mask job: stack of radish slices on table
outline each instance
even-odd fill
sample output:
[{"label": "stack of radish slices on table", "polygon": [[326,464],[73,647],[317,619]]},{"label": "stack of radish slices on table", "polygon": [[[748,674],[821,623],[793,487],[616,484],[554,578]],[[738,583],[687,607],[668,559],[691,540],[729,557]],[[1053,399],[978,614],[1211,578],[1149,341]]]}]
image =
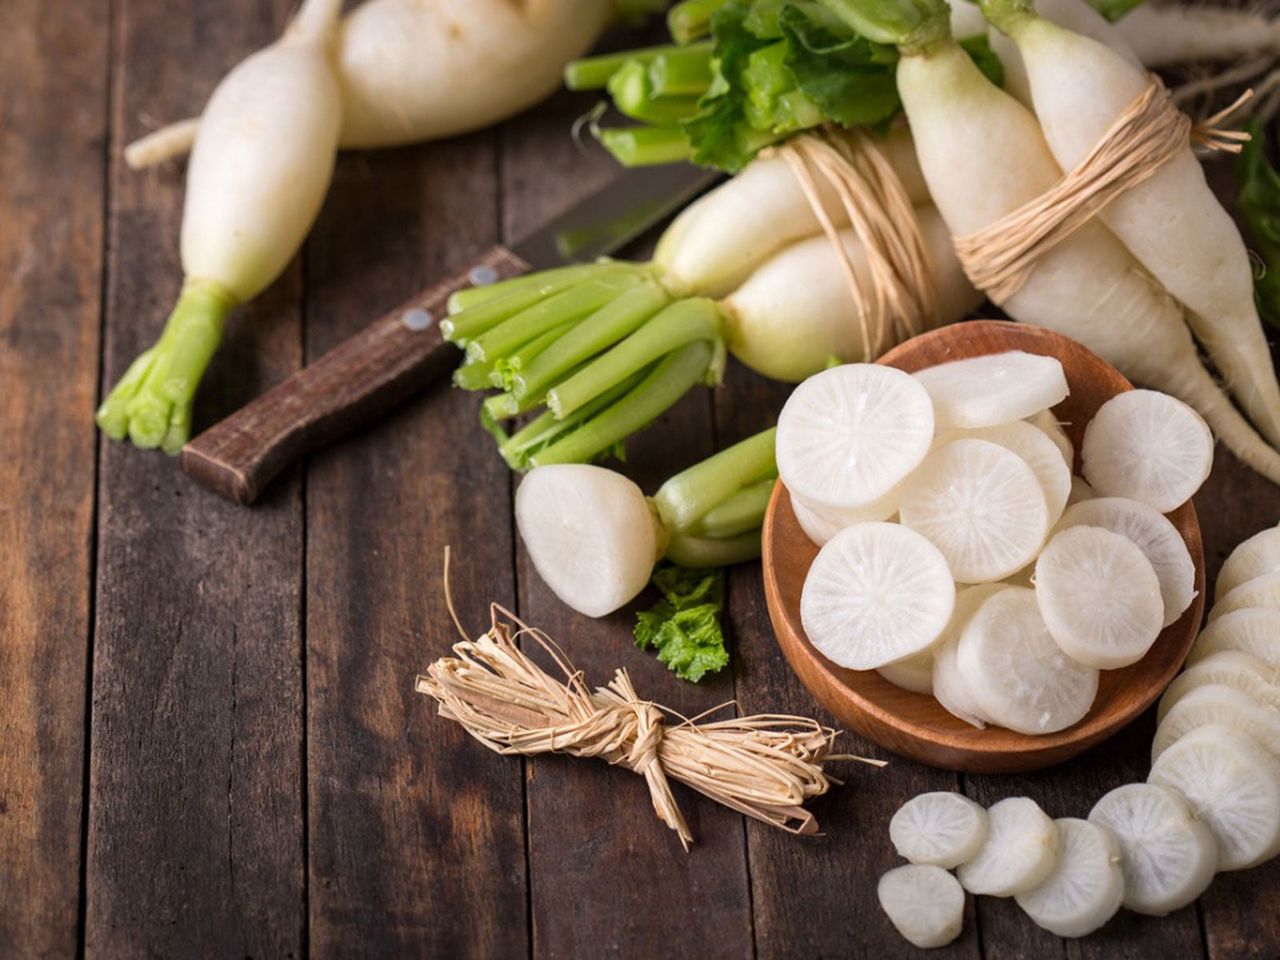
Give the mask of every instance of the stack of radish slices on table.
[{"label": "stack of radish slices on table", "polygon": [[875,364],[850,364],[823,371],[797,387],[779,416],[777,464],[801,528],[821,548],[805,578],[800,617],[809,642],[830,661],[853,670],[878,670],[893,684],[935,697],[950,713],[975,726],[994,724],[1032,736],[1064,730],[1084,717],[1095,700],[1100,672],[1141,660],[1164,628],[1180,617],[1194,599],[1194,564],[1180,535],[1166,516],[1193,495],[1211,470],[1214,441],[1202,418],[1182,402],[1158,392],[1133,389],[1107,400],[1085,428],[1081,457],[1083,478],[1072,475],[1073,445],[1050,410],[1069,394],[1061,362],[1052,357],[1014,351],[945,363],[913,374]]}]

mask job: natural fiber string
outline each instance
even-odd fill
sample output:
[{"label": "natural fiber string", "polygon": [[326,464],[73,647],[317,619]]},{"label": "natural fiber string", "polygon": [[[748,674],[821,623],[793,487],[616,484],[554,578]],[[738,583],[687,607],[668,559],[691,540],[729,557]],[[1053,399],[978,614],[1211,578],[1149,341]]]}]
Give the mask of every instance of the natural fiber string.
[{"label": "natural fiber string", "polygon": [[[912,204],[894,169],[866,133],[838,134],[825,130],[798,135],[764,153],[781,157],[793,172],[823,231],[836,252],[859,315],[860,330],[867,360],[876,358],[889,347],[934,325],[937,315],[936,288],[926,248]],[[834,193],[866,255],[872,297],[862,289],[854,262],[822,198],[819,179]]]},{"label": "natural fiber string", "polygon": [[[657,816],[677,833],[686,849],[693,838],[672,794],[669,780],[677,780],[731,809],[796,834],[816,834],[817,822],[802,804],[828,790],[833,779],[824,772],[837,732],[803,717],[762,715],[711,722],[692,721],[638,696],[625,670],[618,670],[608,686],[592,691],[553,640],[494,604],[491,630],[479,638],[454,644],[455,656],[439,659],[417,680],[415,689],[436,699],[441,716],[458,721],[473,737],[499,754],[535,755],[553,753],[600,758],[644,775]],[[564,677],[556,680],[532,661],[517,645],[523,636],[547,653]]]},{"label": "natural fiber string", "polygon": [[1022,288],[1038,259],[1083,226],[1119,194],[1148,178],[1194,140],[1212,149],[1238,152],[1248,133],[1216,129],[1216,125],[1249,98],[1249,93],[1198,126],[1173,105],[1160,80],[1152,75],[1149,85],[1116,119],[1081,163],[1043,194],[978,231],[955,239],[956,253],[970,280],[1000,305]]}]

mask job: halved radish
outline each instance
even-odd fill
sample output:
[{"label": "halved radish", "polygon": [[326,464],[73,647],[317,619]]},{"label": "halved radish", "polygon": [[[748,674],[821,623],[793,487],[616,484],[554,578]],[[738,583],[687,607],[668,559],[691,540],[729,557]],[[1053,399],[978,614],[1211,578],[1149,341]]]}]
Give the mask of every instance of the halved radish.
[{"label": "halved radish", "polygon": [[1081,452],[1083,475],[1095,491],[1104,496],[1121,496],[1140,501],[1165,514],[1190,499],[1208,476],[1213,462],[1213,435],[1200,415],[1185,403],[1158,391],[1132,390],[1119,394],[1104,402],[1086,428]]},{"label": "halved radish", "polygon": [[1119,787],[1104,795],[1093,808],[1087,819],[1110,829],[1121,846],[1124,889],[1123,907],[1138,913],[1160,916],[1179,909],[1194,901],[1208,887],[1217,869],[1218,859],[1217,841],[1208,826],[1194,815],[1186,798],[1180,792],[1152,783],[1135,783]]},{"label": "halved radish", "polygon": [[1035,598],[1053,641],[1072,659],[1098,669],[1118,668],[1141,660],[1158,636],[1163,625],[1164,607],[1157,575],[1143,552],[1128,538],[1096,526],[1074,526],[1053,535],[1035,564]]},{"label": "halved radish", "polygon": [[1074,460],[1074,447],[1062,424],[1051,409],[1045,409],[1026,419],[1027,422],[1041,430],[1051,439],[1058,448],[1069,471],[1073,470]]},{"label": "halved radish", "polygon": [[1152,761],[1157,760],[1173,743],[1195,729],[1213,725],[1234,729],[1250,737],[1273,754],[1280,757],[1280,713],[1261,705],[1240,690],[1220,684],[1205,684],[1185,693],[1167,712],[1157,727],[1152,744]]},{"label": "halved radish", "polygon": [[1033,800],[1023,797],[1011,797],[998,802],[988,809],[988,832],[986,840],[977,855],[958,867],[957,876],[961,885],[971,893],[1007,897],[1034,889],[1051,873],[1057,861],[1060,848],[1060,832],[1058,826]]},{"label": "halved radish", "polygon": [[928,650],[878,668],[878,673],[889,682],[902,689],[925,695],[932,695],[932,683],[933,661],[932,653]]},{"label": "halved radish", "polygon": [[969,620],[987,598],[1004,588],[1006,584],[994,583],[959,588],[953,614],[939,642],[933,649],[932,693],[942,707],[959,719],[980,729],[984,728],[989,720],[983,713],[966,678],[959,667],[956,654],[961,633]]},{"label": "halved radish", "polygon": [[894,868],[881,877],[876,891],[882,908],[900,934],[915,946],[923,948],[940,947],[952,942],[960,934],[963,925],[964,891],[954,876],[940,867],[925,864],[917,865],[912,864]]},{"label": "halved radish", "polygon": [[1148,781],[1174,789],[1187,798],[1196,814],[1210,828],[1218,842],[1220,872],[1252,867],[1280,853],[1280,762],[1248,736],[1224,726],[1206,726],[1190,732],[1168,748],[1154,762]]},{"label": "halved radish", "polygon": [[801,594],[801,619],[808,638],[821,653],[839,665],[858,670],[873,669],[923,651],[938,639],[952,614],[956,591],[944,557],[927,539],[901,525],[879,522],[857,524],[839,532],[820,550],[807,575]]},{"label": "halved radish", "polygon": [[791,494],[792,509],[801,528],[814,544],[822,546],[841,530],[856,523],[887,520],[897,512],[897,490],[860,508],[843,510],[809,503],[794,493]]},{"label": "halved radish", "polygon": [[1054,869],[1037,887],[1015,896],[1017,903],[1037,925],[1061,937],[1082,937],[1100,928],[1118,911],[1124,896],[1124,881],[1121,865],[1121,850],[1118,840],[1109,828],[1077,818],[1061,818],[1056,821],[1060,836],[1060,853]]},{"label": "halved radish", "polygon": [[1146,556],[1158,578],[1164,609],[1162,627],[1174,623],[1190,605],[1195,597],[1195,566],[1184,540],[1170,521],[1155,509],[1137,501],[1119,497],[1102,497],[1074,505],[1067,510],[1058,526],[1059,530],[1081,525],[1103,528],[1131,540]]},{"label": "halved radish", "polygon": [[1067,502],[1068,507],[1080,502],[1086,501],[1094,498],[1098,495],[1089,484],[1080,476],[1072,476],[1071,490]]},{"label": "halved radish", "polygon": [[1220,615],[1205,627],[1194,644],[1187,660],[1188,666],[1222,650],[1234,650],[1250,654],[1275,669],[1280,670],[1280,611],[1263,608],[1245,608]]},{"label": "halved radish", "polygon": [[940,429],[982,427],[1024,419],[1064,400],[1069,391],[1062,365],[1057,359],[1018,351],[1010,351],[940,364],[917,372],[915,376],[926,388],[933,400],[937,424]]},{"label": "halved radish", "polygon": [[996,723],[1021,733],[1042,734],[1065,729],[1080,720],[1089,711],[1097,692],[1099,672],[1066,656],[1051,636],[1041,617],[1034,590],[1009,585],[988,597],[963,629],[957,651],[957,663],[982,713]]},{"label": "halved radish", "polygon": [[1271,573],[1280,573],[1280,525],[1263,530],[1240,543],[1225,560],[1217,579],[1215,597],[1222,597],[1236,587],[1259,576]]},{"label": "halved radish", "polygon": [[1280,671],[1247,653],[1230,650],[1223,650],[1206,657],[1182,672],[1167,689],[1160,699],[1156,722],[1162,721],[1172,707],[1193,690],[1211,684],[1221,685],[1238,690],[1264,707],[1280,710]]},{"label": "halved radish", "polygon": [[1043,490],[1030,467],[1012,451],[986,440],[961,439],[939,445],[904,485],[898,508],[902,523],[927,537],[942,551],[957,582],[976,583],[1002,579],[1027,565],[1040,550],[1049,526],[1049,514]]},{"label": "halved radish", "polygon": [[811,508],[821,506],[842,510],[864,507],[889,494],[924,459],[932,443],[935,423],[932,404],[927,392],[913,377],[896,369],[873,364],[847,364],[823,371],[800,384],[792,393],[779,416],[776,450],[779,475],[789,490]]},{"label": "halved radish", "polygon": [[1070,493],[1071,483],[1070,469],[1064,461],[1061,452],[1049,435],[1029,422],[1019,420],[989,427],[952,431],[945,436],[947,440],[966,438],[987,440],[1003,447],[1018,455],[1030,468],[1039,482],[1049,510],[1049,523],[1051,527],[1061,517]]},{"label": "halved radish", "polygon": [[1211,624],[1224,615],[1239,610],[1250,608],[1259,608],[1280,611],[1280,573],[1269,573],[1247,580],[1217,599],[1207,618]]},{"label": "halved radish", "polygon": [[912,863],[936,865],[945,868],[953,868],[975,857],[984,845],[988,832],[988,813],[981,805],[958,793],[946,791],[919,794],[903,804],[894,814],[889,825],[890,838],[898,854]]}]

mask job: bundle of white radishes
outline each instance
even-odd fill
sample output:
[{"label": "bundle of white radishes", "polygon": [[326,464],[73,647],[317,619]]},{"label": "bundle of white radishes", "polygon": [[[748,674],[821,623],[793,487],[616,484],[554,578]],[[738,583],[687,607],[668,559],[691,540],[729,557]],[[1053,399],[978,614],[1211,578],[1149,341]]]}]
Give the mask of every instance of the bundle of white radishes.
[{"label": "bundle of white radishes", "polygon": [[811,643],[833,663],[855,670],[876,669],[897,686],[934,696],[952,714],[978,727],[991,723],[1027,734],[1055,733],[1080,721],[1094,703],[1100,672],[1140,661],[1165,627],[1176,621],[1194,599],[1194,565],[1181,535],[1164,515],[1189,500],[1210,472],[1214,442],[1202,418],[1181,401],[1147,389],[1124,392],[1104,403],[1085,429],[1081,460],[1084,479],[1072,476],[1072,445],[1050,410],[1069,394],[1060,361],[1024,352],[1007,352],[938,365],[913,375],[873,363],[844,365],[816,375],[797,388],[779,416],[776,463],[800,525],[821,548],[807,575],[801,598],[802,624]]},{"label": "bundle of white radishes", "polygon": [[1280,527],[1269,528],[1240,544],[1224,564],[1216,588],[1217,601],[1188,658],[1188,666],[1161,699],[1148,781],[1114,788],[1097,802],[1086,819],[1050,819],[1030,798],[1007,798],[986,809],[957,793],[923,793],[904,804],[890,821],[890,839],[910,865],[889,870],[878,885],[881,904],[897,929],[917,947],[942,946],[961,932],[964,892],[1013,897],[1035,923],[1063,937],[1079,937],[1100,928],[1121,908],[1158,917],[1194,902],[1219,872],[1250,868],[1280,854]]}]

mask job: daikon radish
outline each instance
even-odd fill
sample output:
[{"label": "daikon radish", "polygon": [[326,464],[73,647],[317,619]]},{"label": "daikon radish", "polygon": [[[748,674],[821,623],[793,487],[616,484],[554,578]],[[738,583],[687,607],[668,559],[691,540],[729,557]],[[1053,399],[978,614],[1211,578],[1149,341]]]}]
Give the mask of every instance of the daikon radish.
[{"label": "daikon radish", "polygon": [[989,720],[982,712],[968,680],[960,669],[956,655],[960,637],[964,628],[986,599],[1008,585],[1001,583],[992,583],[959,588],[952,616],[939,641],[931,650],[933,660],[932,693],[942,707],[959,719],[980,729],[984,728]]},{"label": "daikon radish", "polygon": [[971,893],[1005,897],[1009,897],[1032,890],[1047,878],[1056,865],[1060,850],[1060,832],[1058,826],[1034,801],[1024,797],[1011,797],[997,802],[988,809],[988,835],[978,854],[958,868],[957,875],[961,885]]},{"label": "daikon radish", "polygon": [[1209,726],[1226,726],[1248,736],[1274,755],[1280,758],[1280,713],[1259,703],[1239,689],[1219,684],[1209,683],[1188,691],[1172,705],[1158,725],[1153,739],[1152,758],[1154,762],[1175,742],[1193,730]]},{"label": "daikon radish", "polygon": [[899,502],[901,522],[931,540],[943,553],[957,582],[976,583],[1002,579],[1027,565],[1040,550],[1049,527],[1050,514],[1040,482],[1020,456],[988,440],[962,439],[941,444],[904,484]]},{"label": "daikon radish", "polygon": [[1090,821],[1109,828],[1118,840],[1122,851],[1121,866],[1124,878],[1123,907],[1138,913],[1161,916],[1179,909],[1194,901],[1209,885],[1218,867],[1218,844],[1210,828],[1195,816],[1186,798],[1177,790],[1151,783],[1134,783],[1113,789],[1096,803],[1089,815]]},{"label": "daikon radish", "polygon": [[1062,424],[1058,420],[1051,409],[1047,409],[1027,418],[1027,422],[1041,430],[1051,439],[1058,448],[1069,471],[1073,468],[1074,460],[1074,447]]},{"label": "daikon radish", "polygon": [[1056,820],[1060,836],[1060,853],[1054,869],[1038,886],[1015,897],[1017,903],[1037,925],[1061,937],[1079,938],[1099,929],[1119,910],[1124,894],[1124,880],[1121,866],[1122,852],[1118,840],[1109,828],[1077,818],[1061,818]]},{"label": "daikon radish", "polygon": [[1238,651],[1252,655],[1274,669],[1280,670],[1280,611],[1264,608],[1243,608],[1220,616],[1207,625],[1195,642],[1187,660],[1189,666],[1222,651]]},{"label": "daikon radish", "polygon": [[1192,691],[1210,684],[1225,686],[1239,691],[1262,707],[1280,710],[1280,671],[1251,655],[1239,651],[1223,650],[1206,657],[1187,668],[1172,682],[1160,699],[1156,722],[1161,722],[1172,708]]},{"label": "daikon radish", "polygon": [[898,524],[869,522],[845,528],[822,547],[808,572],[801,594],[800,613],[806,635],[816,649],[838,665],[857,670],[874,669],[926,650],[939,638],[953,611],[956,590],[944,558],[927,539]]},{"label": "daikon radish", "polygon": [[931,651],[926,651],[898,661],[884,665],[876,670],[884,679],[898,687],[907,691],[924,695],[932,695],[932,682],[933,660]]},{"label": "daikon radish", "polygon": [[1280,49],[1280,24],[1267,6],[1215,6],[1193,2],[1142,3],[1113,25],[1144,65],[1153,68],[1211,60],[1236,61],[1252,55],[1275,55]]},{"label": "daikon radish", "polygon": [[913,375],[927,388],[934,405],[938,429],[987,427],[1022,419],[1061,402],[1069,393],[1061,362],[1054,358],[1018,351],[1011,351],[939,364],[919,371]]},{"label": "daikon radish", "polygon": [[1062,516],[1071,488],[1071,477],[1068,459],[1064,460],[1062,451],[1050,434],[1029,422],[1018,420],[989,427],[953,431],[943,436],[948,439],[965,438],[987,440],[1003,447],[1018,455],[1032,471],[1039,483],[1047,503],[1049,525],[1054,526]]},{"label": "daikon radish", "polygon": [[1280,853],[1280,762],[1249,737],[1224,726],[1208,726],[1192,731],[1173,744],[1154,761],[1148,782],[1174,789],[1188,799],[1197,817],[1205,822],[1218,842],[1220,872],[1252,867]]},{"label": "daikon radish", "polygon": [[1258,608],[1280,611],[1280,573],[1269,573],[1249,580],[1232,589],[1217,600],[1208,615],[1208,622],[1212,623],[1226,614],[1243,609]]},{"label": "daikon radish", "polygon": [[1142,502],[1165,514],[1190,499],[1208,477],[1213,461],[1213,437],[1206,423],[1194,409],[1173,397],[1151,390],[1132,390],[1117,395],[1104,403],[1087,425],[1081,449],[1082,473],[1093,489],[1102,496],[1121,496]]},{"label": "daikon radish", "polygon": [[900,934],[915,946],[922,948],[940,947],[952,942],[960,934],[963,924],[964,892],[955,877],[942,868],[930,865],[907,865],[892,869],[882,876],[877,887],[878,898],[882,908]]},{"label": "daikon radish", "polygon": [[1051,636],[1041,616],[1033,589],[1008,586],[986,599],[964,627],[957,648],[957,663],[984,717],[1015,732],[1037,735],[1065,729],[1083,718],[1095,700],[1099,678],[1098,671],[1068,657]]},{"label": "daikon radish", "polygon": [[1243,541],[1232,551],[1223,564],[1215,584],[1215,597],[1222,598],[1233,589],[1247,581],[1266,574],[1280,572],[1280,526],[1265,529]]},{"label": "daikon radish", "polygon": [[1158,579],[1164,610],[1162,626],[1167,626],[1176,621],[1191,604],[1195,596],[1195,566],[1184,540],[1170,521],[1158,511],[1138,501],[1117,497],[1101,497],[1074,505],[1066,510],[1057,529],[1062,530],[1081,525],[1101,528],[1123,536],[1138,546],[1150,563]]},{"label": "daikon radish", "polygon": [[944,791],[919,794],[902,805],[894,814],[889,825],[890,838],[899,855],[914,864],[932,864],[949,870],[976,857],[986,842],[988,831],[988,813],[981,805],[958,793]]}]

